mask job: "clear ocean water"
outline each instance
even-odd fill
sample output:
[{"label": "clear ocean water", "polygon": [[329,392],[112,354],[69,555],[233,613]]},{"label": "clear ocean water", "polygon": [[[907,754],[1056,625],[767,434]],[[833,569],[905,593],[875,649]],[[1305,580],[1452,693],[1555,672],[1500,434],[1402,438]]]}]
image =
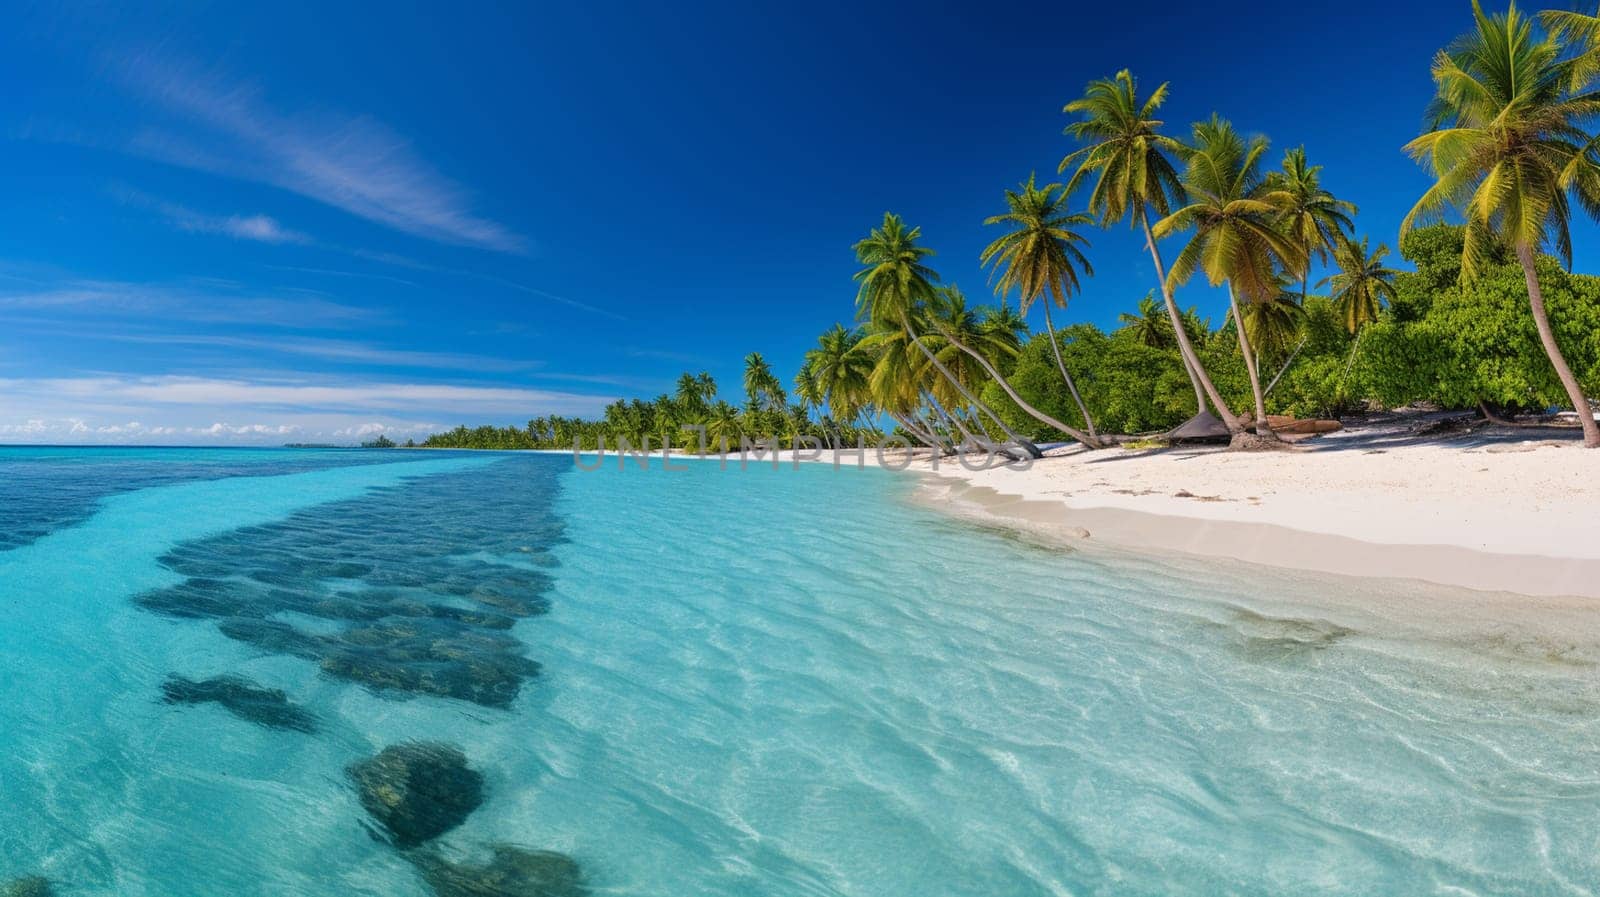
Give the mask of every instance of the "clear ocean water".
[{"label": "clear ocean water", "polygon": [[[379,838],[346,769],[388,746],[418,741],[454,744],[483,776],[483,803],[427,849],[456,863],[483,863],[497,844],[560,852],[578,861],[591,895],[935,897],[939,895],[1584,895],[1600,891],[1600,625],[1586,606],[1326,578],[1042,544],[947,517],[915,502],[912,478],[871,470],[732,468],[690,461],[687,472],[576,471],[569,456],[336,451],[0,448],[0,881],[43,875],[58,896],[430,895],[415,859]],[[173,676],[196,682],[226,675],[283,693],[299,724],[280,726],[218,704],[164,700]]]}]

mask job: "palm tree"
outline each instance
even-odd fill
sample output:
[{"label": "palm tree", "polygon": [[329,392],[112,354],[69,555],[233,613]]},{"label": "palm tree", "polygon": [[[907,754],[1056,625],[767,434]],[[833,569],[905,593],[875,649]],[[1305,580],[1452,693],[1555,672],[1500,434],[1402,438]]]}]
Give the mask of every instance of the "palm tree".
[{"label": "palm tree", "polygon": [[1023,338],[1029,333],[1029,327],[1024,317],[1003,303],[997,306],[986,306],[982,322],[985,327],[1003,334],[1008,334],[1019,346],[1024,342]]},{"label": "palm tree", "polygon": [[706,426],[707,436],[713,445],[724,450],[739,439],[742,431],[738,409],[727,401],[718,401],[710,408]]},{"label": "palm tree", "polygon": [[685,372],[676,381],[675,400],[678,406],[693,417],[703,416],[707,409],[709,401],[715,396],[716,389],[714,381],[708,371],[696,375]]},{"label": "palm tree", "polygon": [[[1246,140],[1225,120],[1213,115],[1211,120],[1193,125],[1194,146],[1186,150],[1185,186],[1192,200],[1153,226],[1158,238],[1192,228],[1195,234],[1177,257],[1169,274],[1169,290],[1191,278],[1196,271],[1203,269],[1213,287],[1227,283],[1231,313],[1236,323],[1244,320],[1238,301],[1242,292],[1247,302],[1270,302],[1279,294],[1278,268],[1297,272],[1305,262],[1299,246],[1277,226],[1281,209],[1271,200],[1260,175],[1260,159],[1269,147],[1263,136]],[[1245,326],[1234,327],[1251,384],[1255,407],[1255,430],[1260,437],[1274,438],[1267,420],[1259,375]]]},{"label": "palm tree", "polygon": [[[1005,334],[989,331],[983,326],[981,312],[968,306],[965,297],[957,287],[948,286],[937,289],[941,300],[923,309],[923,316],[935,332],[923,338],[923,342],[932,350],[935,358],[954,375],[957,381],[973,394],[980,394],[990,377],[973,356],[963,351],[959,345],[971,346],[991,360],[1016,354],[1017,342]],[[940,411],[959,409],[964,403],[961,394],[944,381],[935,379],[926,386],[925,392],[938,401]]]},{"label": "palm tree", "polygon": [[816,395],[827,405],[830,416],[836,421],[853,419],[864,404],[869,400],[868,387],[874,364],[870,349],[863,344],[864,334],[858,330],[849,330],[838,323],[819,337],[817,346],[806,353],[802,370],[810,372]]},{"label": "palm tree", "polygon": [[1343,240],[1333,256],[1339,271],[1320,281],[1319,286],[1331,284],[1333,288],[1332,298],[1344,321],[1348,332],[1355,335],[1341,379],[1341,385],[1352,368],[1358,352],[1364,326],[1376,320],[1382,301],[1394,302],[1397,294],[1391,281],[1399,273],[1382,265],[1389,250],[1383,243],[1369,254],[1367,237],[1358,244],[1350,240]]},{"label": "palm tree", "polygon": [[1132,330],[1135,339],[1145,346],[1161,349],[1170,348],[1174,343],[1171,324],[1160,304],[1156,301],[1153,290],[1139,301],[1137,314],[1119,313],[1118,318],[1120,323]]},{"label": "palm tree", "polygon": [[743,384],[751,409],[759,411],[784,411],[787,406],[787,396],[779,381],[762,355],[758,352],[751,352],[744,358],[745,366]]},{"label": "palm tree", "polygon": [[1241,309],[1249,342],[1256,354],[1258,369],[1261,360],[1281,358],[1298,335],[1305,312],[1297,295],[1280,284],[1279,288],[1269,299],[1247,302]]},{"label": "palm tree", "polygon": [[[1101,447],[1098,438],[1065,423],[1040,410],[1026,401],[1007,380],[988,353],[1002,348],[995,340],[1002,335],[979,327],[974,335],[957,333],[953,323],[965,310],[965,299],[958,289],[952,287],[936,291],[937,300],[927,306],[922,317],[954,348],[971,357],[1024,413],[1056,429],[1090,448]],[[1016,355],[1016,348],[1002,349],[1007,354]]]},{"label": "palm tree", "polygon": [[1349,334],[1358,335],[1363,326],[1376,320],[1381,301],[1395,301],[1396,295],[1392,280],[1399,272],[1382,265],[1390,249],[1382,243],[1368,254],[1368,237],[1363,237],[1359,243],[1352,240],[1341,241],[1334,254],[1337,272],[1319,281],[1319,288],[1332,284],[1332,298],[1342,317]]},{"label": "palm tree", "polygon": [[995,266],[991,277],[997,295],[1003,297],[1014,288],[1018,290],[1020,314],[1025,315],[1033,302],[1049,293],[1044,309],[1048,335],[1057,365],[1071,396],[1079,410],[1090,438],[1098,444],[1098,435],[1091,416],[1063,361],[1051,314],[1051,305],[1066,309],[1068,298],[1079,291],[1078,268],[1087,276],[1093,276],[1092,267],[1078,246],[1089,244],[1074,228],[1091,223],[1091,215],[1067,212],[1067,195],[1060,184],[1053,183],[1037,189],[1033,173],[1018,191],[1005,191],[1008,212],[985,219],[985,225],[1006,224],[1011,230],[993,241],[981,254],[980,263]]},{"label": "palm tree", "polygon": [[1511,247],[1523,269],[1532,313],[1543,347],[1577,414],[1587,447],[1600,447],[1600,428],[1557,342],[1547,314],[1535,264],[1535,255],[1551,242],[1570,268],[1570,194],[1593,216],[1600,208],[1600,150],[1579,125],[1600,112],[1600,96],[1573,92],[1593,72],[1590,54],[1567,57],[1559,40],[1538,35],[1529,20],[1512,6],[1506,14],[1488,16],[1474,0],[1474,28],[1436,55],[1432,70],[1438,93],[1429,108],[1430,129],[1404,147],[1408,153],[1431,168],[1436,180],[1402,222],[1402,235],[1421,221],[1441,217],[1447,208],[1457,208],[1466,222],[1461,276],[1475,278],[1496,242]]},{"label": "palm tree", "polygon": [[899,216],[886,212],[881,226],[853,246],[863,267],[853,277],[860,285],[857,298],[858,315],[879,326],[898,326],[925,357],[972,405],[985,411],[1000,424],[1009,439],[1020,444],[1022,438],[1003,423],[995,413],[968,391],[922,342],[913,323],[924,307],[935,299],[935,283],[939,276],[924,262],[934,251],[916,244],[921,227],[906,227]]},{"label": "palm tree", "polygon": [[1198,413],[1205,413],[1207,396],[1232,433],[1242,431],[1242,424],[1230,410],[1206,372],[1183,326],[1151,225],[1150,215],[1166,216],[1174,205],[1184,202],[1184,188],[1168,156],[1182,154],[1182,143],[1158,132],[1163,123],[1154,117],[1169,93],[1165,82],[1142,101],[1138,98],[1136,81],[1128,70],[1122,70],[1114,78],[1094,80],[1087,86],[1084,96],[1065,105],[1064,112],[1083,116],[1064,131],[1087,145],[1063,158],[1058,171],[1078,166],[1065,190],[1071,195],[1083,179],[1093,174],[1097,178],[1087,205],[1104,227],[1130,216],[1143,232],[1183,360],[1196,393]]},{"label": "palm tree", "polygon": [[1271,200],[1281,208],[1280,224],[1299,247],[1307,263],[1298,273],[1302,288],[1299,303],[1302,307],[1307,297],[1311,258],[1315,257],[1326,264],[1347,231],[1354,229],[1351,217],[1357,213],[1356,205],[1336,198],[1319,184],[1321,167],[1308,164],[1303,146],[1286,151],[1281,171],[1268,174],[1267,189],[1272,193]]}]

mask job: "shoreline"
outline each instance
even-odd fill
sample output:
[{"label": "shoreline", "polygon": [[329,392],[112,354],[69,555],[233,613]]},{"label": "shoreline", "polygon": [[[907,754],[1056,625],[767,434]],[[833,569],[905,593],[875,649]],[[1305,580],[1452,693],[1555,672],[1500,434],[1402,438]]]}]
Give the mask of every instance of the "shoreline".
[{"label": "shoreline", "polygon": [[[1054,450],[1024,471],[1000,467],[973,471],[948,458],[934,466],[925,457],[905,465],[880,465],[873,450],[866,451],[863,466],[908,472],[920,479],[915,499],[935,510],[1075,546],[1106,546],[1147,555],[1180,553],[1193,560],[1237,562],[1303,572],[1375,580],[1407,580],[1486,593],[1600,599],[1600,492],[1600,455],[1557,440],[1503,433],[1461,439],[1421,440],[1391,431],[1360,429],[1323,436],[1282,452],[1243,453],[1208,447],[1085,450],[1075,447]],[[818,457],[800,456],[801,464],[831,465],[837,453],[824,449]],[[855,449],[837,452],[845,469],[859,466]],[[787,467],[797,461],[792,450],[782,450],[779,461]],[[674,453],[673,462],[716,461]]]},{"label": "shoreline", "polygon": [[1180,552],[1188,556],[1366,579],[1405,579],[1449,587],[1539,597],[1600,597],[1600,453],[1538,439],[1399,444],[1377,449],[1343,445],[1336,439],[1287,452],[1241,453],[1207,449],[1065,451],[1036,462],[1030,469],[970,471],[951,463],[914,465],[922,502],[960,516],[995,522],[1068,543],[1103,544],[1146,554]]}]

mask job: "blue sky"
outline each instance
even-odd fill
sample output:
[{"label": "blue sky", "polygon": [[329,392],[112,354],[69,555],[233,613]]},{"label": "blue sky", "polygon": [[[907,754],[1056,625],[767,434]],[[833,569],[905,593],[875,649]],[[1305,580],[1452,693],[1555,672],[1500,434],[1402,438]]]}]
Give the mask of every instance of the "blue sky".
[{"label": "blue sky", "polygon": [[[989,295],[976,256],[992,234],[980,223],[1031,170],[1050,177],[1069,144],[1060,107],[1092,79],[1130,66],[1146,86],[1172,81],[1167,119],[1174,134],[1215,110],[1284,148],[1304,143],[1331,190],[1361,205],[1360,229],[1393,246],[1400,218],[1428,181],[1398,148],[1416,133],[1429,92],[1429,55],[1468,25],[1468,3],[1241,3],[1228,21],[1195,4],[1150,7],[1129,24],[1105,22],[1071,4],[831,5],[617,3],[587,11],[576,5],[155,4],[136,12],[115,4],[10,8],[0,48],[0,310],[0,442],[223,442],[350,441],[382,430],[402,438],[463,423],[519,423],[538,413],[593,413],[613,397],[662,393],[681,369],[709,370],[734,394],[743,354],[758,349],[786,376],[821,329],[853,316],[852,244],[890,208],[923,227],[938,269],[976,298]],[[1095,275],[1064,317],[1110,325],[1154,285],[1148,257],[1130,231],[1092,231]],[[1221,299],[1197,281],[1179,296],[1220,320]],[[1578,225],[1577,267],[1594,244],[1592,223]]]}]

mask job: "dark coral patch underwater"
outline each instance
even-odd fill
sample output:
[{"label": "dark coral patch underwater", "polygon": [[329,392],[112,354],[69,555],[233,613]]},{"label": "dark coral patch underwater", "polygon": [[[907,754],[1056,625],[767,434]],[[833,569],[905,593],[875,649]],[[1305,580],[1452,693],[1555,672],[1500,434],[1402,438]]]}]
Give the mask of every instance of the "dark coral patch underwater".
[{"label": "dark coral patch underwater", "polygon": [[269,728],[314,733],[317,727],[315,716],[290,702],[283,691],[262,687],[240,676],[222,676],[197,681],[173,674],[162,686],[164,701],[169,704],[193,704],[216,703],[234,716]]},{"label": "dark coral patch underwater", "polygon": [[161,563],[187,578],[175,586],[138,596],[139,606],[173,618],[214,620],[223,635],[269,653],[295,656],[316,663],[325,674],[398,696],[427,695],[458,699],[496,708],[508,708],[539,668],[509,631],[518,620],[548,612],[549,549],[562,540],[562,527],[552,508],[562,466],[542,458],[514,458],[459,473],[421,478],[350,500],[308,509],[276,523],[243,529],[177,547]]}]

